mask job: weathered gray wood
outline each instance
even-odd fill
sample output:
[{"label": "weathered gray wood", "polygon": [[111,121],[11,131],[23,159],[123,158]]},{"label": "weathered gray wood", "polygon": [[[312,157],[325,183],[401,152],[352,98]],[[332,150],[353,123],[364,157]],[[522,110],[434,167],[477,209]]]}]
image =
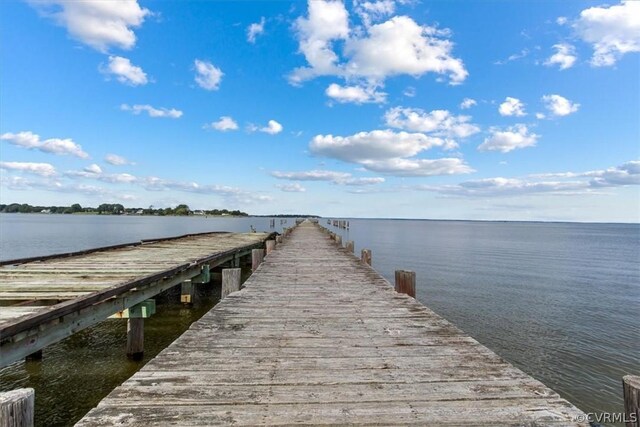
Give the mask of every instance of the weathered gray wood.
[{"label": "weathered gray wood", "polygon": [[35,393],[33,388],[26,388],[0,393],[0,427],[33,427],[34,423],[34,415]]},{"label": "weathered gray wood", "polygon": [[265,255],[269,255],[275,248],[276,245],[276,241],[274,240],[267,240],[265,243]]},{"label": "weathered gray wood", "polygon": [[184,425],[457,425],[512,426],[589,425],[578,420],[585,415],[543,384],[517,369],[409,296],[397,293],[387,281],[348,252],[340,250],[315,225],[305,222],[293,230],[277,251],[272,252],[248,280],[241,291],[230,294],[171,345],[107,397],[77,425],[84,426],[112,425],[116,420],[125,426],[172,422]]},{"label": "weathered gray wood", "polygon": [[640,376],[635,376],[629,375],[623,377],[623,390],[625,414],[626,427],[640,427]]},{"label": "weathered gray wood", "polygon": [[144,318],[129,318],[127,321],[127,357],[137,361],[142,360],[144,355]]},{"label": "weathered gray wood", "polygon": [[282,237],[282,235],[278,235],[277,237],[276,235],[276,242],[277,244],[281,244],[283,240]]},{"label": "weathered gray wood", "polygon": [[372,265],[372,254],[370,249],[362,249],[361,254],[361,261],[366,264],[370,266]]},{"label": "weathered gray wood", "polygon": [[335,238],[335,240],[338,246],[342,246],[342,236],[338,235],[336,235]]},{"label": "weathered gray wood", "polygon": [[263,261],[264,257],[264,250],[262,249],[253,249],[252,252],[252,271],[254,271],[255,272]]},{"label": "weathered gray wood", "polygon": [[406,270],[395,270],[395,288],[396,292],[406,294],[414,298],[415,298],[416,294],[416,276],[415,272]]},{"label": "weathered gray wood", "polygon": [[345,247],[347,251],[347,252],[354,253],[355,248],[354,241],[350,240],[348,242],[347,240]]},{"label": "weathered gray wood", "polygon": [[195,278],[205,280],[207,268],[224,264],[250,254],[252,249],[263,245],[269,234],[263,233],[207,233],[171,240],[161,239],[132,246],[120,246],[104,250],[93,250],[71,255],[48,257],[15,266],[0,267],[0,299],[3,305],[17,303],[29,302],[55,305],[38,308],[28,313],[21,313],[12,307],[0,309],[0,368],[80,330],[159,293],[185,280]]},{"label": "weathered gray wood", "polygon": [[241,278],[241,268],[234,268],[232,269],[222,269],[222,276],[221,299],[223,299],[233,292],[240,290]]}]

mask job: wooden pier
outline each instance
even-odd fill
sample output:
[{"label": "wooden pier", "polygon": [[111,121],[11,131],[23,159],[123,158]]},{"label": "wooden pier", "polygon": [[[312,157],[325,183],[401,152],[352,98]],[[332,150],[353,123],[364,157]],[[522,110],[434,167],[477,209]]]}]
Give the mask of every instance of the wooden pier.
[{"label": "wooden pier", "polygon": [[202,233],[173,238],[157,239],[67,254],[0,262],[0,368],[33,354],[38,358],[41,349],[111,316],[127,318],[130,324],[131,356],[140,357],[141,336],[142,320],[156,309],[149,299],[161,292],[177,285],[196,283],[209,283],[211,269],[220,265],[239,266],[240,258],[249,256],[254,248],[262,248],[270,233]]},{"label": "wooden pier", "polygon": [[561,426],[588,425],[584,414],[543,384],[517,369],[409,296],[395,292],[392,286],[368,265],[332,240],[315,224],[305,221],[268,254],[241,291],[230,294],[173,343],[128,380],[112,392],[79,422],[80,426],[142,425],[321,425],[325,424],[374,425],[460,425]]}]

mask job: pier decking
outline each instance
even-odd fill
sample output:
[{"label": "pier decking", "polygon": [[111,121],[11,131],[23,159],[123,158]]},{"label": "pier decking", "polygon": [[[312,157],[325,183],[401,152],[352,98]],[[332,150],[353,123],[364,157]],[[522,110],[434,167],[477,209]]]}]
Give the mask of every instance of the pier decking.
[{"label": "pier decking", "polygon": [[576,420],[585,415],[544,385],[511,365],[412,298],[395,292],[388,282],[371,268],[331,241],[316,225],[305,222],[269,255],[240,291],[230,295],[194,324],[188,331],[108,396],[79,422],[80,426],[142,425],[290,425],[294,424],[439,425],[563,425],[589,425]]},{"label": "pier decking", "polygon": [[209,275],[209,269],[228,262],[239,262],[240,257],[249,255],[252,249],[264,246],[268,233],[204,233],[178,237],[152,240],[68,254],[2,262],[0,268],[0,367],[10,364],[76,332],[146,300],[167,289],[188,280]]}]

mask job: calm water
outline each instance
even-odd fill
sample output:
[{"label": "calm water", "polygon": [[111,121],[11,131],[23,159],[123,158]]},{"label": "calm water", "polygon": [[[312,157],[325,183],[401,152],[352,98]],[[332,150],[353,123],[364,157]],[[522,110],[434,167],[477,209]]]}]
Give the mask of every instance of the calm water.
[{"label": "calm water", "polygon": [[[350,231],[338,230],[345,240],[355,240],[357,252],[366,247],[373,250],[373,266],[390,280],[396,268],[416,270],[418,299],[508,360],[545,383],[587,412],[620,412],[622,403],[620,382],[623,375],[640,371],[640,225],[381,220],[351,220]],[[0,371],[0,390],[29,386],[36,388],[38,425],[70,425],[142,365],[124,359],[125,324],[111,319],[46,349],[44,360],[38,363],[18,363]],[[251,225],[259,230],[268,230],[268,218],[204,218],[29,215],[0,214],[0,258],[13,258],[81,249],[157,237],[204,231],[248,231]],[[209,290],[203,293],[193,310],[181,308],[176,296],[164,298],[157,314],[148,320],[146,330],[146,360],[163,348],[215,303],[216,295]]]},{"label": "calm water", "polygon": [[395,269],[415,270],[417,275],[416,291],[418,299],[507,360],[546,384],[586,412],[622,412],[621,377],[628,374],[640,375],[640,224],[605,224],[498,222],[385,220],[350,220],[350,231],[329,228],[343,235],[343,240],[355,240],[357,254],[363,248],[372,249],[373,267],[392,282]]}]

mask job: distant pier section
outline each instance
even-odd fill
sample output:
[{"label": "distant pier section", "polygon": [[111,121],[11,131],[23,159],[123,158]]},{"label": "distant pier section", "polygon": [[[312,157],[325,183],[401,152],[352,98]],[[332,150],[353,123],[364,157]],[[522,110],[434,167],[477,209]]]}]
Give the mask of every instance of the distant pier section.
[{"label": "distant pier section", "polygon": [[203,233],[170,238],[164,238],[64,254],[0,262],[0,368],[24,358],[38,359],[42,357],[42,349],[71,335],[76,332],[110,317],[127,319],[127,354],[134,359],[140,359],[143,353],[144,319],[155,312],[154,296],[175,286],[181,285],[181,299],[184,304],[192,303],[194,284],[210,282],[212,269],[220,266],[239,267],[241,262],[250,263],[252,250],[264,247],[266,241],[276,235],[267,233]]},{"label": "distant pier section", "polygon": [[415,290],[415,274],[409,271],[397,271],[395,288],[371,267],[371,252],[364,250],[359,258],[353,254],[353,241],[343,247],[340,237],[307,220],[262,249],[253,249],[253,273],[242,290],[229,293],[220,303],[191,326],[189,330],[105,398],[79,422],[78,426],[145,425],[165,424],[196,425],[429,425],[588,426],[587,416],[548,387],[508,363],[411,297]]}]

